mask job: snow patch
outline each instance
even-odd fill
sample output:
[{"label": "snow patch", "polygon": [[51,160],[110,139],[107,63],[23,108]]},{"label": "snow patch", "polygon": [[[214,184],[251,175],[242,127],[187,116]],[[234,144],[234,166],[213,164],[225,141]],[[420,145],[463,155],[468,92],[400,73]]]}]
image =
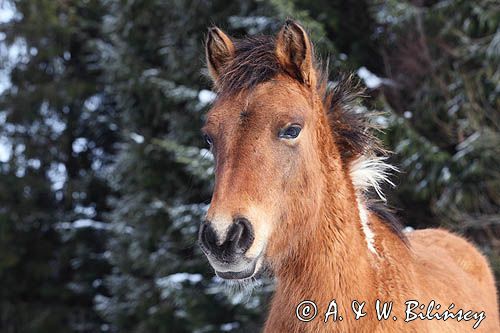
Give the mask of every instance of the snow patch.
[{"label": "snow patch", "polygon": [[108,223],[106,223],[89,219],[80,219],[72,222],[63,222],[56,224],[56,228],[59,229],[79,229],[90,228],[98,230],[110,230],[112,226]]},{"label": "snow patch", "polygon": [[62,163],[52,163],[50,168],[47,173],[48,178],[51,180],[52,184],[52,189],[55,191],[61,190],[64,186],[66,182],[67,178],[67,173],[66,166]]},{"label": "snow patch", "polygon": [[407,227],[403,228],[403,233],[409,233],[415,231],[415,229],[414,228],[410,226],[405,226]]},{"label": "snow patch", "polygon": [[9,161],[11,157],[12,153],[12,146],[9,141],[8,138],[4,136],[0,136],[0,162],[5,163]]},{"label": "snow patch", "polygon": [[142,144],[144,141],[144,137],[141,135],[133,132],[133,133],[130,134],[130,138],[135,142],[138,144]]},{"label": "snow patch", "polygon": [[174,288],[175,289],[180,290],[182,287],[182,283],[187,282],[191,284],[195,284],[200,282],[203,278],[201,274],[193,274],[184,272],[180,272],[156,279],[155,282],[156,286],[161,289],[161,298],[164,299],[168,298]]},{"label": "snow patch", "polygon": [[360,67],[357,72],[357,75],[363,80],[365,84],[368,88],[373,89],[377,88],[381,86],[383,82],[382,79],[377,76],[373,73],[369,71],[366,67]]},{"label": "snow patch", "polygon": [[205,106],[211,103],[215,100],[216,96],[217,95],[213,92],[209,90],[204,89],[204,90],[199,91],[198,95],[198,99],[201,105],[204,106]]},{"label": "snow patch", "polygon": [[81,137],[76,139],[75,139],[73,143],[72,144],[72,149],[74,153],[78,154],[87,150],[88,146],[87,147],[88,141],[86,138]]},{"label": "snow patch", "polygon": [[15,17],[16,12],[14,7],[10,2],[4,1],[0,3],[0,23],[7,23]]}]

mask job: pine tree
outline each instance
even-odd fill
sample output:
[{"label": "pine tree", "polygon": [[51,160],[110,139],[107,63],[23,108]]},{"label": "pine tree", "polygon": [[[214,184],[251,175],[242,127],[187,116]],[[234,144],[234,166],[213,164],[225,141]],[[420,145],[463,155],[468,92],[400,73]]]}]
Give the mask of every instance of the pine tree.
[{"label": "pine tree", "polygon": [[105,10],[100,2],[15,1],[10,3],[15,11],[14,18],[0,27],[3,37],[2,70],[7,72],[10,82],[0,96],[0,135],[2,139],[3,155],[0,167],[0,282],[0,332],[96,332],[103,322],[93,309],[93,297],[100,288],[99,281],[110,268],[103,255],[107,227],[101,220],[108,209],[106,199],[109,188],[101,171],[110,161],[110,155],[114,153],[116,137],[112,102],[102,93],[103,89],[96,45],[102,37],[100,28]]},{"label": "pine tree", "polygon": [[385,108],[394,113],[386,138],[395,153],[395,162],[401,166],[402,172],[396,195],[403,209],[402,213],[407,223],[417,227],[444,226],[467,236],[477,242],[490,257],[498,276],[500,272],[499,260],[500,250],[497,244],[498,224],[500,217],[500,131],[500,71],[500,38],[498,4],[494,1],[430,1],[410,3],[395,1],[375,2],[374,10],[379,28],[384,33],[379,36],[386,66],[385,74],[393,83],[384,88]]}]

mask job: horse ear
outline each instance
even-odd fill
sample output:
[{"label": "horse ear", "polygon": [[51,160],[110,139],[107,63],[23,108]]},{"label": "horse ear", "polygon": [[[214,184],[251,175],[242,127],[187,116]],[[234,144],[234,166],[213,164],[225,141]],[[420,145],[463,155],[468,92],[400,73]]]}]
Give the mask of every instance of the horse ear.
[{"label": "horse ear", "polygon": [[209,73],[216,86],[219,77],[224,66],[234,58],[235,48],[233,43],[230,38],[223,31],[216,27],[209,28],[209,29],[206,41],[206,59]]},{"label": "horse ear", "polygon": [[285,24],[278,34],[276,45],[276,53],[278,60],[283,67],[291,76],[308,85],[309,86],[315,86],[316,80],[313,59],[313,48],[308,36],[303,27],[293,20],[287,20]]}]

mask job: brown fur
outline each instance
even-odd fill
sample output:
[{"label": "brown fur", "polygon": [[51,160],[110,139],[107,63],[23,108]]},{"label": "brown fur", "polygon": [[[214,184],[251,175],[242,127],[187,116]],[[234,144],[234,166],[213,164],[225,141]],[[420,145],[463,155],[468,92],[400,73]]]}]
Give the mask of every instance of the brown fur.
[{"label": "brown fur", "polygon": [[[217,50],[234,50],[234,54],[219,54],[215,63],[211,43],[207,42],[207,57],[219,96],[208,116],[204,131],[211,136],[216,164],[216,180],[213,198],[207,217],[218,230],[224,230],[235,215],[246,216],[253,226],[256,240],[246,255],[258,258],[262,250],[277,279],[277,285],[265,331],[273,332],[457,332],[472,331],[472,322],[417,320],[404,324],[404,301],[414,299],[426,304],[433,299],[445,309],[451,303],[465,310],[486,311],[486,317],[476,332],[499,332],[498,307],[494,280],[486,259],[467,241],[444,230],[423,230],[410,233],[406,242],[399,229],[387,224],[385,213],[374,208],[368,213],[376,254],[368,250],[357,202],[360,198],[350,178],[349,163],[355,157],[366,152],[370,136],[357,118],[349,118],[341,106],[339,96],[325,94],[326,86],[314,65],[312,47],[303,29],[294,22],[288,22],[276,38],[247,39],[236,43],[217,29],[218,40],[232,45],[217,46]],[[310,322],[301,322],[295,316],[295,308],[303,300],[314,300],[318,307],[320,316]],[[374,307],[376,299],[394,302],[393,313],[399,320],[376,321]],[[296,141],[284,141],[277,138],[278,131],[289,123],[299,123],[304,128]],[[332,299],[336,299],[343,321],[323,323],[323,315]],[[351,308],[352,300],[365,301],[367,317],[355,321]]]}]

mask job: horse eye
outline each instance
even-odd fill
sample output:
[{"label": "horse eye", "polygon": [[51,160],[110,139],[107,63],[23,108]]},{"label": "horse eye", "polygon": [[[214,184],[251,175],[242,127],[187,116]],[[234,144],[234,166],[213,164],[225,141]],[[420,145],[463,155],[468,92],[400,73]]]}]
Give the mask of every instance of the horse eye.
[{"label": "horse eye", "polygon": [[212,138],[208,135],[206,134],[205,133],[204,138],[206,142],[209,146],[212,146],[213,142]]},{"label": "horse eye", "polygon": [[293,139],[297,138],[301,131],[301,127],[298,125],[291,125],[281,130],[279,134],[279,137],[285,139]]}]

